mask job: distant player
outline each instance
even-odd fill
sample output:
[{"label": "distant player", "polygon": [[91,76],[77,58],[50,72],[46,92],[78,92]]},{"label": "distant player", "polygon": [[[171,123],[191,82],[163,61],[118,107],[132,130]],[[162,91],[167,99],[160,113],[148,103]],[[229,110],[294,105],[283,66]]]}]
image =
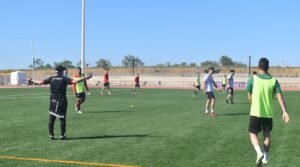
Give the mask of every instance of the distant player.
[{"label": "distant player", "polygon": [[226,91],[227,77],[225,73],[224,76],[222,80],[222,91],[225,92],[226,92]]},{"label": "distant player", "polygon": [[234,77],[233,79],[235,72],[235,70],[230,70],[230,73],[227,79],[227,89],[228,95],[226,101],[227,104],[229,100],[230,99],[231,104],[233,104],[234,88]]},{"label": "distant player", "polygon": [[[276,95],[280,105],[282,112],[283,112],[282,119],[287,124],[289,120],[289,116],[287,112],[284,100],[279,83],[276,79],[268,73],[269,65],[269,61],[265,58],[260,58],[258,67],[259,69],[258,75],[255,75],[249,79],[247,86],[248,95],[250,101],[252,101],[251,106],[249,130],[251,142],[257,154],[256,163],[258,165],[264,164],[268,163],[270,144],[271,146],[271,138],[270,134],[272,129],[272,123],[274,107],[273,105],[274,99],[274,95]],[[264,152],[261,151],[258,138],[258,133],[263,130],[263,134],[264,140],[263,142],[264,146]]]},{"label": "distant player", "polygon": [[141,93],[140,83],[140,79],[139,74],[137,74],[134,80],[135,84],[134,93],[137,93],[137,91]]},{"label": "distant player", "polygon": [[65,134],[66,130],[66,118],[67,108],[68,104],[66,94],[67,89],[66,89],[68,84],[74,84],[79,83],[87,79],[91,78],[91,76],[85,77],[75,81],[69,78],[63,76],[63,72],[65,68],[61,66],[57,66],[55,69],[56,73],[56,75],[41,81],[33,81],[34,83],[39,84],[50,84],[50,89],[51,93],[50,98],[49,115],[50,113],[48,128],[49,128],[49,132],[50,138],[52,141],[54,138],[54,122],[55,124],[56,117],[60,118],[60,123],[61,133],[60,138],[61,140],[65,140],[66,138]]},{"label": "distant player", "polygon": [[195,89],[194,94],[196,95],[200,95],[201,88],[200,79],[200,74],[198,71],[194,82]]},{"label": "distant player", "polygon": [[101,93],[101,97],[103,94],[105,89],[109,90],[108,91],[108,95],[112,95],[110,91],[110,87],[109,76],[107,68],[105,71],[104,78],[104,82],[103,87]]},{"label": "distant player", "polygon": [[[78,84],[73,84],[73,93],[75,94],[76,98],[75,111],[80,114],[82,114],[81,108],[81,104],[83,104],[84,103],[86,99],[86,95],[85,91],[89,91],[86,80],[83,81],[85,82],[76,83]],[[77,67],[77,72],[73,77],[74,80],[79,80],[85,77],[83,73],[81,67]]]},{"label": "distant player", "polygon": [[205,111],[206,114],[209,114],[209,107],[211,110],[211,115],[215,115],[214,109],[215,103],[215,97],[213,91],[213,85],[219,92],[219,90],[212,76],[214,72],[214,68],[212,67],[211,66],[208,70],[208,74],[205,75],[204,80],[204,94],[208,95],[207,96],[207,101]]}]

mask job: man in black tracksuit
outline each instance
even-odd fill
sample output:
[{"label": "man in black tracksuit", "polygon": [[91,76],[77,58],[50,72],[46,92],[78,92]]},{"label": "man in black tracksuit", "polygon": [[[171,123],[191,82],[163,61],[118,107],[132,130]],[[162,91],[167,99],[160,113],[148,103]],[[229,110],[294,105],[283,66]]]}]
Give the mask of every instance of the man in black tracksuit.
[{"label": "man in black tracksuit", "polygon": [[50,84],[50,90],[51,92],[50,99],[49,114],[50,112],[49,123],[48,125],[50,138],[52,141],[54,138],[54,131],[53,133],[54,124],[56,117],[60,118],[60,122],[61,132],[60,139],[62,140],[66,139],[65,133],[66,131],[66,115],[68,103],[67,101],[66,92],[67,85],[74,84],[81,82],[87,79],[91,78],[91,76],[86,77],[76,81],[66,77],[63,74],[63,70],[64,72],[65,68],[61,66],[57,66],[55,69],[57,75],[53,76],[41,81],[33,81],[34,83],[39,84]]}]

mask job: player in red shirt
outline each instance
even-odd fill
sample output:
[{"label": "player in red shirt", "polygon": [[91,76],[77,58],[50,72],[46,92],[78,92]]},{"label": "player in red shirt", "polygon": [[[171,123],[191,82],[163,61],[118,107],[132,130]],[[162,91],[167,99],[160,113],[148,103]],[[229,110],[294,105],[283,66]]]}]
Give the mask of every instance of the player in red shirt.
[{"label": "player in red shirt", "polygon": [[110,87],[109,84],[110,86],[109,80],[109,76],[107,68],[105,71],[104,78],[104,83],[101,93],[101,97],[103,94],[105,89],[108,89],[108,95],[112,95],[110,91]]},{"label": "player in red shirt", "polygon": [[138,81],[140,81],[139,74],[137,74],[134,81],[135,83],[134,93],[137,93],[138,90],[141,94],[140,82]]}]

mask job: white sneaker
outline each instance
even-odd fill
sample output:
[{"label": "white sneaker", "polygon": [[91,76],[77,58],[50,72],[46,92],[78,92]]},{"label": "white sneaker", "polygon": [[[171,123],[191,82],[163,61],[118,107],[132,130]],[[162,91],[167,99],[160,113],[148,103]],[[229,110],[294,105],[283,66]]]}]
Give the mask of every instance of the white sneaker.
[{"label": "white sneaker", "polygon": [[74,105],[75,107],[75,111],[79,112],[78,111],[78,109],[76,104]]},{"label": "white sneaker", "polygon": [[205,114],[209,114],[209,111],[207,110],[206,109]]},{"label": "white sneaker", "polygon": [[265,158],[263,158],[262,161],[263,164],[267,164],[268,162],[269,161]]},{"label": "white sneaker", "polygon": [[82,114],[82,111],[78,110],[77,113]]},{"label": "white sneaker", "polygon": [[266,164],[268,163],[268,159],[269,153],[264,152],[264,158],[262,159],[262,163],[265,164]]},{"label": "white sneaker", "polygon": [[264,157],[263,153],[261,153],[257,155],[256,164],[257,165],[261,165],[262,161],[262,160]]}]

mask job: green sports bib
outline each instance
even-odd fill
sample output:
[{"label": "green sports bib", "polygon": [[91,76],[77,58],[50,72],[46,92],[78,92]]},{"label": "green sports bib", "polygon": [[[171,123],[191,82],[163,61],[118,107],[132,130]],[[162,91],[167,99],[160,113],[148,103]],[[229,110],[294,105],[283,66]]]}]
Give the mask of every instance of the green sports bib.
[{"label": "green sports bib", "polygon": [[[85,91],[84,81],[77,83],[76,86],[76,91],[77,93],[81,93]],[[82,76],[81,77],[77,77],[73,79],[75,80],[79,80],[85,77]]]},{"label": "green sports bib", "polygon": [[273,117],[273,113],[274,107],[273,109],[274,95],[273,97],[274,89],[276,84],[276,80],[273,76],[271,79],[262,79],[256,76],[253,76],[253,84],[252,99],[251,110],[250,115],[262,118],[271,118]]}]

